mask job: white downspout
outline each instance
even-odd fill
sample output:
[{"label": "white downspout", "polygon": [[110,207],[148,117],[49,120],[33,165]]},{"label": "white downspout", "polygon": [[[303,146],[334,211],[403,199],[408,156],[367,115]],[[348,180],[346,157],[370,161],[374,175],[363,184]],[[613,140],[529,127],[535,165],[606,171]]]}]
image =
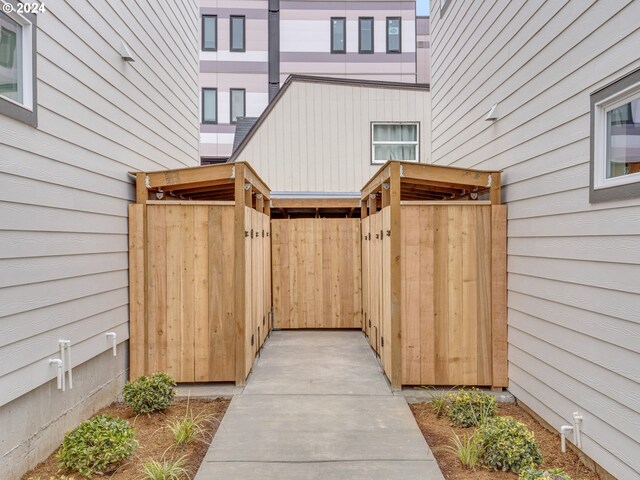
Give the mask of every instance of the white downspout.
[{"label": "white downspout", "polygon": [[117,356],[117,333],[115,332],[108,332],[106,333],[107,339],[112,339],[112,352],[114,357]]},{"label": "white downspout", "polygon": [[52,365],[56,365],[57,367],[57,388],[60,390],[64,391],[63,377],[62,370],[62,360],[58,359],[49,359],[49,364]]},{"label": "white downspout", "polygon": [[581,434],[581,425],[583,420],[583,416],[578,412],[573,412],[574,422],[575,427],[574,432],[575,443],[578,449],[582,449]]},{"label": "white downspout", "polygon": [[561,436],[561,449],[562,453],[566,453],[566,435],[568,431],[574,432],[574,442],[575,440],[575,436],[574,427],[570,425],[563,425],[565,426],[561,426],[560,430]]},{"label": "white downspout", "polygon": [[[68,371],[69,377],[69,389],[73,389],[72,363],[71,362],[71,340],[60,340],[61,353],[61,357],[63,361],[63,385],[64,383],[64,377],[65,371]],[[65,349],[66,351],[66,362],[65,359]]]},{"label": "white downspout", "polygon": [[60,357],[62,374],[62,378],[61,383],[63,393],[65,390],[66,392],[65,377],[65,348],[64,341],[60,339],[59,343]]}]

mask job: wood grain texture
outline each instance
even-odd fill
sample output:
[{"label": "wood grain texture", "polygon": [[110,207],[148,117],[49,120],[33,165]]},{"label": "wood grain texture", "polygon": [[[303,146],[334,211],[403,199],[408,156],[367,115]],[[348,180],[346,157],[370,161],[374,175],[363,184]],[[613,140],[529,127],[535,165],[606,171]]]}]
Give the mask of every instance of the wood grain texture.
[{"label": "wood grain texture", "polygon": [[129,279],[130,299],[129,303],[130,327],[130,377],[134,379],[143,374],[146,368],[145,361],[145,332],[146,328],[145,321],[145,255],[144,232],[144,204],[129,205]]},{"label": "wood grain texture", "polygon": [[492,332],[491,336],[492,342],[492,384],[496,387],[508,387],[507,332],[507,269],[506,265],[507,257],[507,235],[506,231],[507,221],[507,206],[493,205],[491,209],[491,228],[492,232],[491,255],[492,260],[491,289]]},{"label": "wood grain texture", "polygon": [[362,309],[360,219],[322,219],[295,219],[273,220],[273,257],[270,262],[273,268],[273,280],[275,327],[283,329],[312,328],[362,328]]}]

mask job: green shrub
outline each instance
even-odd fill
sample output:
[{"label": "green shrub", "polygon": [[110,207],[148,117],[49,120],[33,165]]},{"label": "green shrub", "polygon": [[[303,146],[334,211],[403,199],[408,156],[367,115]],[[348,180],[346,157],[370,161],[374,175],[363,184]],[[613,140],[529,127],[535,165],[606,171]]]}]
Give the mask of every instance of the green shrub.
[{"label": "green shrub", "polygon": [[454,432],[452,432],[451,440],[452,444],[445,447],[444,448],[456,455],[462,466],[469,469],[474,469],[479,463],[482,457],[482,446],[477,435],[474,433],[467,436],[460,437]]},{"label": "green shrub", "polygon": [[463,389],[459,391],[448,395],[448,414],[451,424],[462,427],[467,427],[476,426],[482,423],[486,419],[494,416],[496,412],[496,401],[495,397],[476,389],[467,390]]},{"label": "green shrub", "polygon": [[134,431],[126,420],[114,418],[106,415],[98,415],[92,419],[84,422],[74,430],[66,434],[57,455],[59,466],[67,471],[75,471],[86,477],[90,478],[94,475],[102,475],[115,470],[121,461],[132,455],[137,446],[137,442],[134,437]]},{"label": "green shrub", "polygon": [[537,467],[542,461],[542,454],[533,434],[527,427],[510,416],[489,418],[476,431],[483,449],[482,462],[488,467],[495,470],[510,471],[518,473],[527,468]]},{"label": "green shrub", "polygon": [[519,480],[572,480],[570,476],[563,471],[564,470],[558,468],[549,470],[540,470],[533,468],[527,468],[520,472]]},{"label": "green shrub", "polygon": [[176,383],[172,377],[165,373],[155,373],[149,376],[142,376],[132,382],[128,382],[124,388],[124,400],[134,411],[138,415],[166,409],[171,405],[175,394],[175,389]]}]

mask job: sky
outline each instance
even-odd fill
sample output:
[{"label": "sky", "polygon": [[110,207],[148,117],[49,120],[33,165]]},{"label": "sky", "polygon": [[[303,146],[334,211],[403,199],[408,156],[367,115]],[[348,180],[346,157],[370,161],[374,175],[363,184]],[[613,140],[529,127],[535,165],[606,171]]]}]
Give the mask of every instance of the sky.
[{"label": "sky", "polygon": [[429,15],[429,0],[417,0],[417,14],[421,16],[424,16]]}]

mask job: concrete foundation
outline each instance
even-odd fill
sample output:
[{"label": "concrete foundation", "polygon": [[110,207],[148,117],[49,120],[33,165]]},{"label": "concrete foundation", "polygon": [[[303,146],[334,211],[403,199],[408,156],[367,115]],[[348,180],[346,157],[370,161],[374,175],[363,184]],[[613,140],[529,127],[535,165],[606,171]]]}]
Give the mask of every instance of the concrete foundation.
[{"label": "concrete foundation", "polygon": [[0,408],[0,479],[5,480],[20,479],[23,474],[48,457],[60,444],[65,433],[70,430],[102,408],[112,403],[121,392],[128,377],[128,342],[123,342],[117,347],[118,356],[114,357],[110,349],[89,361],[73,368],[73,389],[63,392],[57,389],[56,380],[51,381]]}]

